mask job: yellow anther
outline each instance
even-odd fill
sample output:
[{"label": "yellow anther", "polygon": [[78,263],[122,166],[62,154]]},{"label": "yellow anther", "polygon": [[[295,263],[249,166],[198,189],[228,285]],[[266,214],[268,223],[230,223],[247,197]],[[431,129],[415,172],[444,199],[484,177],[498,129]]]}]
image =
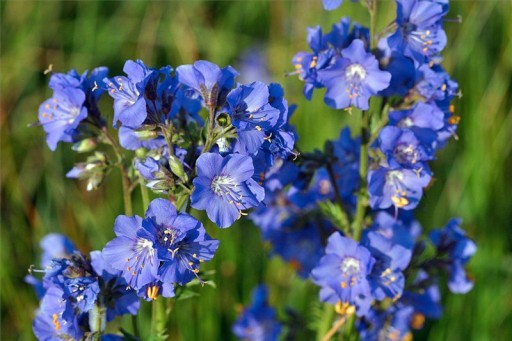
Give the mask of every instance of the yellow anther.
[{"label": "yellow anther", "polygon": [[43,74],[45,75],[52,72],[53,70],[53,64],[49,64],[48,68],[45,70],[44,70]]},{"label": "yellow anther", "polygon": [[400,208],[407,206],[409,203],[408,199],[404,197],[392,196],[391,199],[395,205],[396,206]]},{"label": "yellow anther", "polygon": [[260,126],[256,126],[255,128],[256,130],[261,131],[262,129]]},{"label": "yellow anther", "polygon": [[56,331],[60,331],[61,327],[60,322],[58,320],[58,314],[54,313],[52,315],[52,320],[54,327]]},{"label": "yellow anther", "polygon": [[343,280],[340,284],[341,288],[345,289],[347,287],[347,283],[344,281]]}]

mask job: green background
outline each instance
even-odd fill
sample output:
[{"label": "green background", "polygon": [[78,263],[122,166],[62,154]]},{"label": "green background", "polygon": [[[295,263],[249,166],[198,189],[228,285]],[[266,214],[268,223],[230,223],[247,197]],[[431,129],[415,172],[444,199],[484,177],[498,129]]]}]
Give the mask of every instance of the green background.
[{"label": "green background", "polygon": [[[297,51],[307,50],[306,27],[320,24],[326,31],[345,14],[366,25],[369,19],[366,10],[359,4],[347,1],[335,12],[322,11],[321,1],[182,1],[169,2],[113,1],[58,2],[54,1],[1,1],[1,103],[0,107],[1,145],[1,338],[7,340],[32,340],[31,321],[38,302],[30,287],[22,282],[29,265],[38,263],[40,238],[50,232],[66,233],[83,252],[102,248],[113,235],[113,220],[123,211],[119,173],[112,172],[101,189],[91,193],[85,191],[85,185],[63,177],[75,162],[85,158],[70,151],[69,145],[60,145],[53,154],[46,145],[43,129],[27,126],[36,121],[38,105],[51,95],[43,72],[50,63],[59,73],[75,67],[79,72],[104,64],[111,69],[110,75],[120,74],[125,60],[140,58],[149,66],[188,64],[198,59],[208,59],[222,66],[230,64],[236,67],[243,51],[249,48],[259,49],[265,58],[273,80],[283,83],[288,101],[300,105],[293,119],[300,135],[299,145],[304,151],[322,146],[326,139],[335,138],[345,123],[357,128],[360,118],[326,108],[322,103],[323,91],[317,91],[311,103],[302,98],[302,83],[295,77],[284,77],[285,72],[294,70],[289,60]],[[464,96],[455,100],[456,113],[462,117],[458,131],[458,140],[452,140],[433,163],[436,180],[417,210],[417,216],[426,231],[444,225],[453,215],[464,219],[464,227],[480,246],[468,270],[477,282],[474,289],[465,296],[448,294],[444,297],[445,313],[441,320],[430,323],[416,337],[423,340],[512,340],[512,199],[512,1],[453,1],[449,17],[463,16],[463,24],[445,23],[449,41],[444,53],[444,66],[460,84]],[[207,230],[222,242],[213,262],[206,264],[205,269],[215,269],[217,288],[203,287],[201,296],[176,303],[172,316],[170,332],[173,340],[226,340],[232,338],[230,327],[242,304],[248,304],[252,287],[263,281],[270,285],[271,303],[277,306],[281,317],[288,306],[304,314],[307,319],[318,319],[317,289],[311,283],[302,281],[279,259],[268,259],[269,246],[262,244],[258,230],[248,222],[223,230],[208,225]],[[394,1],[379,1],[378,28],[382,28],[394,18]],[[135,212],[141,215],[144,210],[136,190],[134,196]],[[147,330],[149,322],[141,319],[141,329]],[[109,108],[110,99],[104,98],[103,106]]]}]

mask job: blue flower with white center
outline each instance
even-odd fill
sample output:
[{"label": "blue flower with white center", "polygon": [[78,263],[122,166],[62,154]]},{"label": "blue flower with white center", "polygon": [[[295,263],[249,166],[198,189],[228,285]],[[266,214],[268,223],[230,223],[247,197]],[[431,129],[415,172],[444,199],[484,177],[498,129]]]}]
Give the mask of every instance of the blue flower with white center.
[{"label": "blue flower with white center", "polygon": [[437,257],[440,259],[436,266],[443,268],[448,272],[449,276],[448,287],[454,293],[467,293],[473,288],[473,282],[467,276],[464,267],[474,254],[477,249],[475,242],[466,236],[465,232],[460,227],[461,223],[461,219],[453,219],[448,222],[445,228],[432,231],[429,236],[437,251]]},{"label": "blue flower with white center", "polygon": [[134,61],[128,60],[125,64],[123,70],[128,77],[122,76],[117,76],[110,79],[105,78],[104,82],[107,86],[109,95],[114,99],[114,113],[113,124],[116,128],[119,120],[124,125],[134,128],[138,127],[143,123],[147,116],[146,101],[144,97],[144,90],[147,82],[153,70],[148,68],[141,60]]},{"label": "blue flower with white center", "polygon": [[442,27],[441,20],[445,13],[443,6],[432,1],[424,0],[396,0],[397,4],[397,21],[398,28],[396,32],[388,38],[389,46],[393,49],[415,59],[417,62],[422,63],[432,57],[440,53],[445,46],[447,41],[446,35]]},{"label": "blue flower with white center", "polygon": [[42,103],[39,108],[39,121],[43,128],[47,134],[46,140],[49,147],[52,151],[56,149],[57,143],[61,141],[66,142],[72,142],[75,140],[74,136],[79,123],[85,119],[88,115],[87,110],[83,105],[85,100],[85,95],[83,91],[75,88],[66,88],[54,92],[53,97]]},{"label": "blue flower with white center", "polygon": [[176,70],[179,82],[197,91],[201,96],[207,108],[216,108],[222,106],[224,103],[227,92],[234,86],[234,79],[238,76],[238,72],[230,66],[226,67],[222,69],[215,64],[205,60],[195,61],[194,65],[185,65],[179,66]]},{"label": "blue flower with white center", "polygon": [[365,315],[368,310],[373,299],[371,291],[370,283],[368,279],[374,265],[375,261],[368,249],[349,238],[343,237],[339,232],[335,232],[330,236],[325,250],[326,254],[321,259],[317,266],[312,270],[311,275],[314,282],[321,287],[320,294],[320,300],[332,304],[340,302],[356,307],[356,314],[359,316]]},{"label": "blue flower with white center", "polygon": [[424,129],[418,128],[413,131],[408,129],[402,129],[392,126],[387,126],[379,132],[379,147],[386,157],[387,161],[391,168],[398,168],[402,167],[410,169],[419,169],[423,167],[425,162],[435,159],[435,143],[438,135],[433,131],[429,129]]},{"label": "blue flower with white center", "polygon": [[218,240],[212,240],[209,235],[205,232],[204,228],[200,221],[189,215],[184,213],[178,213],[175,208],[168,200],[162,199],[155,199],[150,204],[142,224],[144,230],[149,234],[154,236],[156,250],[158,258],[161,262],[158,272],[159,279],[165,283],[176,283],[182,285],[187,283],[197,276],[200,262],[208,261],[212,259],[219,244]]},{"label": "blue flower with white center", "polygon": [[114,231],[117,237],[107,243],[102,252],[104,259],[113,268],[122,271],[123,276],[130,287],[137,289],[158,279],[158,273],[159,261],[157,257],[157,251],[155,247],[155,237],[142,228],[142,218],[136,216],[130,217],[122,215],[117,217],[114,226]]},{"label": "blue flower with white center", "polygon": [[280,117],[280,110],[273,107],[269,102],[269,90],[267,85],[261,82],[255,82],[248,85],[240,85],[229,93],[227,97],[227,109],[238,135],[238,140],[237,151],[246,154],[253,154],[261,147],[266,137],[266,131],[274,127]]},{"label": "blue flower with white center", "polygon": [[365,246],[376,260],[375,264],[369,277],[372,289],[373,296],[378,300],[382,300],[387,297],[392,299],[396,299],[400,297],[404,289],[405,279],[403,272],[409,264],[412,256],[412,251],[399,244],[395,244],[392,240],[385,237],[379,233],[368,229],[364,229],[361,244]]},{"label": "blue flower with white center", "polygon": [[253,207],[257,207],[263,200],[265,195],[265,191],[252,177],[254,173],[254,167],[251,157],[237,154],[230,154],[225,157],[214,153],[204,153],[198,158],[196,163],[197,171],[197,177],[192,181],[195,187],[191,197],[191,206],[196,209],[201,210],[206,210],[209,219],[222,228],[231,226],[235,221],[241,217],[242,211]]},{"label": "blue flower with white center", "polygon": [[396,210],[400,208],[407,210],[414,209],[418,204],[423,194],[423,190],[429,183],[431,179],[431,174],[429,169],[425,167],[413,170],[407,169],[392,169],[384,167],[380,167],[374,170],[369,171],[368,178],[368,182],[370,198],[370,206],[374,209],[385,209],[394,206]]},{"label": "blue flower with white center", "polygon": [[276,310],[268,305],[268,290],[265,285],[260,285],[253,290],[252,295],[252,304],[243,311],[233,326],[232,331],[240,339],[251,341],[273,341],[277,340],[281,331],[282,327],[276,320]]},{"label": "blue flower with white center", "polygon": [[367,110],[370,97],[387,88],[390,83],[391,75],[389,72],[380,70],[377,59],[370,53],[366,52],[364,42],[359,39],[355,39],[347,48],[342,50],[342,58],[337,59],[335,63],[330,67],[324,70],[318,71],[318,79],[327,89],[324,100],[327,105],[337,109],[341,109],[353,106],[362,110]]}]

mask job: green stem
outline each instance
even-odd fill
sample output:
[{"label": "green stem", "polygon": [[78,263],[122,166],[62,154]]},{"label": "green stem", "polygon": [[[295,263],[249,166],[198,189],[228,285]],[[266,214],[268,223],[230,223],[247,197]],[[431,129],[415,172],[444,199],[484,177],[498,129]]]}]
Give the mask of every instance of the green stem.
[{"label": "green stem", "polygon": [[153,341],[165,340],[167,338],[165,337],[166,311],[165,302],[163,298],[157,298],[151,302],[152,306],[151,329],[150,340]]},{"label": "green stem", "polygon": [[328,303],[324,303],[324,307],[321,320],[321,324],[318,329],[317,332],[316,340],[318,341],[322,341],[332,326],[332,321],[335,314],[334,307]]},{"label": "green stem", "polygon": [[143,207],[144,212],[149,206],[149,196],[148,191],[143,178],[142,176],[139,177],[139,181],[142,199]]},{"label": "green stem", "polygon": [[370,39],[371,39],[370,43],[370,47],[372,50],[376,48],[376,23],[377,1],[379,0],[371,0],[371,2],[369,6],[370,20]]},{"label": "green stem", "polygon": [[103,127],[101,131],[106,141],[111,145],[116,156],[118,160],[118,167],[120,168],[122,179],[123,198],[125,210],[125,214],[129,216],[133,214],[132,208],[131,197],[130,182],[128,174],[128,169],[125,164],[123,154],[121,148],[116,140],[111,136],[106,127]]},{"label": "green stem", "polygon": [[372,132],[371,137],[370,135],[369,145],[373,145],[372,144],[378,137],[381,130],[388,124],[389,120],[388,114],[390,107],[391,106],[387,103],[386,103],[382,111],[381,116],[381,120]]},{"label": "green stem", "polygon": [[360,184],[361,184],[357,203],[356,212],[353,224],[353,236],[355,240],[359,240],[363,226],[367,203],[367,184],[368,162],[368,148],[369,136],[368,132],[370,124],[370,116],[368,111],[362,111],[361,136],[360,159],[359,175],[360,177]]}]

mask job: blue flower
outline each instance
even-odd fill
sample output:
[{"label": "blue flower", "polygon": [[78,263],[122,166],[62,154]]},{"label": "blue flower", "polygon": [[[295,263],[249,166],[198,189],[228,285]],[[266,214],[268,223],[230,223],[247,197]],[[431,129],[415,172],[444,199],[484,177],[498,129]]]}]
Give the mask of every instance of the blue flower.
[{"label": "blue flower", "polygon": [[435,105],[421,102],[417,102],[410,110],[390,111],[389,116],[390,125],[394,125],[403,128],[408,128],[413,130],[416,128],[425,128],[437,131],[444,127],[444,113]]},{"label": "blue flower", "polygon": [[254,341],[272,341],[277,340],[281,331],[282,327],[276,320],[276,314],[275,310],[267,304],[268,292],[266,286],[260,285],[253,290],[252,297],[252,305],[245,309],[234,324],[232,329],[234,334],[240,339]]},{"label": "blue flower", "polygon": [[119,142],[122,147],[128,150],[136,150],[140,148],[144,148],[150,150],[159,148],[166,145],[165,138],[155,132],[154,138],[148,139],[141,139],[138,134],[137,130],[126,126],[120,127],[118,132],[119,136]]},{"label": "blue flower", "polygon": [[335,63],[330,67],[324,70],[318,71],[318,79],[327,89],[325,96],[325,103],[334,108],[341,109],[353,106],[363,110],[367,110],[370,96],[375,95],[380,91],[386,89],[390,83],[391,75],[389,72],[380,70],[377,59],[370,53],[366,52],[363,41],[356,38],[346,49],[342,50],[342,58],[337,59]]},{"label": "blue flower", "polygon": [[[314,89],[324,87],[317,79],[317,72],[331,65],[334,60],[336,52],[334,49],[329,48],[328,43],[329,35],[323,35],[320,25],[313,28],[308,28],[308,43],[313,53],[303,52],[299,52],[293,57],[292,62],[300,79],[306,82],[305,83],[303,93],[306,99],[310,100]],[[332,32],[333,40],[342,38]]]},{"label": "blue flower", "polygon": [[74,135],[76,134],[76,130],[80,122],[84,120],[87,116],[87,109],[83,106],[85,99],[85,95],[83,91],[75,88],[65,88],[54,92],[53,97],[42,103],[39,108],[39,121],[43,128],[47,134],[46,140],[49,147],[52,151],[56,149],[57,143],[61,141],[66,142],[71,142],[75,141]]},{"label": "blue flower", "polygon": [[228,112],[232,119],[232,123],[236,130],[238,135],[238,146],[237,150],[243,153],[252,154],[256,152],[262,145],[266,137],[265,132],[275,126],[279,118],[280,111],[269,104],[269,90],[266,84],[259,82],[255,82],[248,85],[240,85],[229,93],[227,97],[227,102]]},{"label": "blue flower", "polygon": [[418,169],[425,167],[424,163],[430,160],[434,159],[435,147],[435,143],[438,135],[432,130],[418,128],[413,131],[408,129],[402,129],[392,126],[387,126],[379,132],[379,147],[386,157],[387,161],[391,168],[397,168],[402,167],[410,169]]},{"label": "blue flower", "polygon": [[136,216],[130,217],[121,215],[117,217],[114,226],[114,231],[117,237],[111,241],[107,243],[102,252],[105,261],[113,268],[122,271],[123,276],[130,287],[137,289],[157,279],[159,263],[157,256],[157,251],[154,245],[155,237],[142,228],[142,218]]},{"label": "blue flower", "polygon": [[113,124],[116,128],[119,120],[124,125],[134,128],[138,127],[143,123],[147,116],[146,102],[144,96],[144,92],[145,86],[153,70],[150,69],[140,60],[135,61],[129,60],[125,63],[123,70],[128,77],[122,76],[117,76],[110,79],[105,78],[104,82],[107,86],[109,95],[114,99],[114,113]]},{"label": "blue flower", "polygon": [[431,232],[429,236],[436,249],[440,259],[438,267],[445,268],[448,272],[450,277],[448,283],[449,290],[455,293],[467,293],[473,288],[473,282],[467,276],[464,267],[477,250],[475,242],[467,237],[465,233],[460,227],[461,223],[461,219],[451,219],[444,229],[435,230]]},{"label": "blue flower", "polygon": [[186,85],[199,93],[203,99],[204,103],[207,108],[215,108],[223,105],[227,92],[233,87],[235,77],[238,76],[238,72],[230,66],[222,69],[216,65],[208,61],[201,60],[196,62],[192,65],[184,65],[177,67],[176,71],[178,76],[179,82]]},{"label": "blue flower", "polygon": [[422,63],[427,59],[440,53],[446,44],[447,38],[441,24],[442,17],[446,13],[441,5],[433,1],[421,0],[396,0],[397,4],[397,21],[398,28],[396,32],[387,39],[390,47],[407,56],[413,57],[417,62]]},{"label": "blue flower", "polygon": [[206,210],[208,216],[210,220],[215,222],[220,227],[230,227],[241,215],[241,211],[249,208],[258,206],[263,199],[265,194],[264,189],[253,180],[254,168],[252,160],[249,156],[244,156],[236,154],[231,154],[224,157],[218,154],[210,153],[204,153],[196,160],[197,176],[193,181],[195,188],[191,196],[191,206],[199,210]]},{"label": "blue flower", "polygon": [[122,276],[122,272],[114,269],[104,260],[103,254],[99,251],[94,251],[90,253],[92,268],[99,277],[98,279],[101,293],[101,303],[107,310],[107,321],[111,321],[117,316],[127,314],[136,315],[140,307],[140,303],[137,295],[135,291],[127,288],[128,286],[126,281]]},{"label": "blue flower", "polygon": [[407,267],[411,259],[412,253],[411,249],[406,248],[399,244],[395,244],[392,240],[385,237],[381,234],[368,229],[364,229],[361,244],[365,246],[376,260],[370,276],[370,281],[372,288],[372,294],[378,300],[382,300],[386,297],[396,299],[401,296],[404,288],[405,280],[403,272]]},{"label": "blue flower", "polygon": [[323,256],[318,264],[311,272],[312,278],[317,285],[321,286],[320,295],[320,300],[332,304],[340,302],[356,307],[356,314],[360,316],[364,315],[368,310],[373,299],[371,292],[371,288],[368,277],[372,270],[375,260],[371,255],[370,251],[350,238],[343,237],[339,232],[335,232],[329,237],[325,256]]},{"label": "blue flower", "polygon": [[406,169],[392,169],[384,167],[380,167],[376,169],[369,171],[368,178],[370,201],[370,206],[374,209],[385,209],[393,206],[397,209],[399,208],[407,210],[414,209],[418,204],[423,194],[423,190],[429,183],[431,179],[431,173],[427,168],[414,170]]},{"label": "blue flower", "polygon": [[45,341],[66,339],[70,339],[78,340],[82,338],[83,334],[79,327],[78,322],[70,302],[63,298],[64,293],[62,289],[56,286],[52,286],[48,290],[41,303],[41,307],[33,322],[33,331],[38,340]]},{"label": "blue flower", "polygon": [[199,266],[200,262],[208,261],[212,259],[219,243],[217,240],[212,240],[205,231],[203,226],[200,221],[189,215],[184,213],[178,213],[175,208],[168,200],[162,199],[155,199],[150,204],[145,218],[142,222],[143,229],[150,235],[154,236],[155,246],[159,260],[162,262],[157,274],[163,283],[176,283],[182,285],[187,283],[195,277],[199,271]]},{"label": "blue flower", "polygon": [[334,175],[340,196],[347,202],[355,202],[354,193],[359,189],[359,162],[360,138],[352,139],[351,136],[350,129],[347,127],[341,131],[338,140],[332,142],[332,149],[333,157],[332,166]]}]

